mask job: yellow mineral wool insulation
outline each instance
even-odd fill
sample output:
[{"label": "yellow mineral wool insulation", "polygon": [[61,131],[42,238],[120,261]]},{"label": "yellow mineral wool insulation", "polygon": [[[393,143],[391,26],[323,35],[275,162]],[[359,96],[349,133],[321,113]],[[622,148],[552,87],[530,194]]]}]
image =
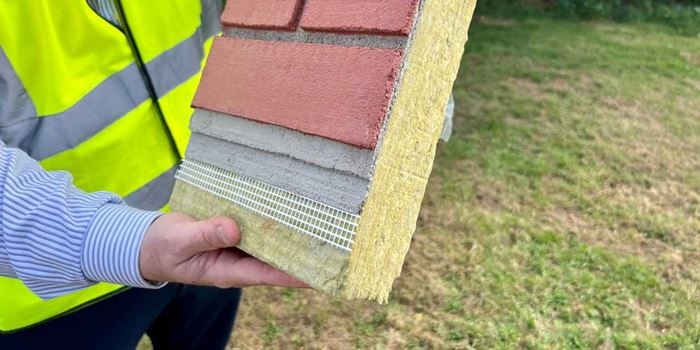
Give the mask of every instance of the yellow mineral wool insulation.
[{"label": "yellow mineral wool insulation", "polygon": [[182,181],[177,180],[171,201],[171,206],[176,210],[186,212],[196,218],[203,219],[213,216],[226,216],[235,218],[241,232],[241,241],[238,248],[278,268],[303,281],[312,287],[337,296],[342,288],[344,275],[349,257],[349,253],[307,235],[303,234],[273,220],[262,216],[221,197]]},{"label": "yellow mineral wool insulation", "polygon": [[476,0],[424,0],[422,13],[413,36],[405,67],[379,151],[374,175],[369,194],[362,211],[343,290],[343,296],[347,298],[372,299],[386,303],[394,281],[399,275],[415,229],[420,206],[431,170],[446,105],[460,64]]}]

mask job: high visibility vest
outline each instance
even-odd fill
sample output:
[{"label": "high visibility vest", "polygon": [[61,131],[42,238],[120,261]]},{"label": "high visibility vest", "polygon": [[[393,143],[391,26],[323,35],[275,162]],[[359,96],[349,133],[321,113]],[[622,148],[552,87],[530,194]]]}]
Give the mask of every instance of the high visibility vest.
[{"label": "high visibility vest", "polygon": [[[65,170],[73,174],[75,186],[87,191],[107,190],[120,195],[131,205],[155,211],[166,206],[174,181],[174,172],[185,150],[189,136],[188,125],[192,110],[190,106],[213,37],[220,31],[219,19],[223,0],[170,0],[166,1],[114,0],[122,26],[115,26],[95,12],[85,0],[0,0],[0,138],[9,146],[22,148],[48,170]],[[16,279],[0,277],[0,332],[16,331],[72,312],[123,290],[123,286],[100,283],[84,290],[44,302]]]}]

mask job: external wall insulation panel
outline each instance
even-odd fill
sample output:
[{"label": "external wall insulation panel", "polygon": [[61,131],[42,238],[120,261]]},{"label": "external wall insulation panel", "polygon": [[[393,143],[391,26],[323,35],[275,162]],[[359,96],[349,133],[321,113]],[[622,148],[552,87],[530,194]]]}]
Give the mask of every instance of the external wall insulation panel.
[{"label": "external wall insulation panel", "polygon": [[[448,99],[457,74],[476,0],[410,0],[364,1],[309,0],[278,2],[287,9],[276,13],[256,13],[273,10],[267,2],[230,2],[226,10],[224,36],[215,41],[194,104],[197,109],[191,123],[193,135],[171,199],[171,207],[199,218],[225,214],[237,220],[243,236],[239,248],[325,292],[344,297],[386,301],[408,250],[432,165]],[[252,5],[244,11],[235,8]]]}]

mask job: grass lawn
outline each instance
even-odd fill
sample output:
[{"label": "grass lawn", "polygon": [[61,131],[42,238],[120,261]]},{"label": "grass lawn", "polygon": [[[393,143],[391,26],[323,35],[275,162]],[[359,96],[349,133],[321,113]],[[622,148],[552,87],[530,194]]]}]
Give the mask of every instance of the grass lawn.
[{"label": "grass lawn", "polygon": [[676,35],[665,27],[542,20],[512,21],[482,18],[472,26],[471,37],[456,86],[457,108],[453,140],[440,146],[413,243],[389,305],[341,301],[310,291],[258,288],[247,289],[231,346],[243,348],[409,348],[692,348],[700,343],[700,64],[700,39]]}]

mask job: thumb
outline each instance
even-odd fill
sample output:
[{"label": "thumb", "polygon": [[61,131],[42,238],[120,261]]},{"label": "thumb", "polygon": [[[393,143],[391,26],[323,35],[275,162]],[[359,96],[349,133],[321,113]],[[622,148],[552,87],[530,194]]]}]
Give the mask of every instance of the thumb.
[{"label": "thumb", "polygon": [[236,246],[240,241],[240,233],[235,221],[226,217],[214,217],[207,220],[198,221],[193,223],[186,231],[188,235],[189,239],[187,246],[188,252],[192,254],[232,247]]}]

